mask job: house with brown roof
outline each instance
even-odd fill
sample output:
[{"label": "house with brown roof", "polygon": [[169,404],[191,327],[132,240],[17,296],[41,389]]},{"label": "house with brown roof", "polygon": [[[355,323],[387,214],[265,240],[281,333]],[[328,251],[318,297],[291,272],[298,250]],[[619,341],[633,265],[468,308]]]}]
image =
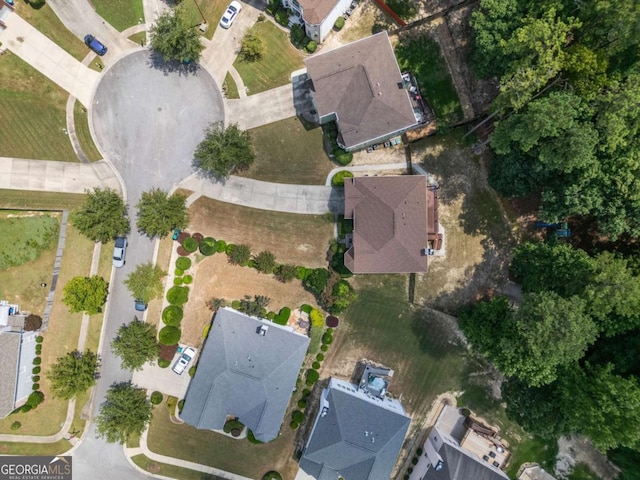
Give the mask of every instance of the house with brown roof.
[{"label": "house with brown roof", "polygon": [[352,0],[281,0],[282,5],[286,8],[290,8],[299,15],[303,22],[306,35],[310,38],[318,43],[322,43],[331,31],[338,17],[342,16],[350,7]]},{"label": "house with brown roof", "polygon": [[345,252],[344,259],[345,266],[354,273],[415,273],[427,271],[429,256],[441,248],[442,240],[438,219],[438,204],[437,189],[428,187],[426,175],[407,175],[405,176],[357,177],[345,179],[345,219],[353,220],[353,230],[350,248]]},{"label": "house with brown roof", "polygon": [[338,144],[347,151],[353,151],[386,141],[425,121],[424,105],[417,89],[400,71],[388,34],[384,31],[325,53],[312,56],[304,61],[311,81],[311,92],[319,123],[323,124],[335,121],[338,128]]}]

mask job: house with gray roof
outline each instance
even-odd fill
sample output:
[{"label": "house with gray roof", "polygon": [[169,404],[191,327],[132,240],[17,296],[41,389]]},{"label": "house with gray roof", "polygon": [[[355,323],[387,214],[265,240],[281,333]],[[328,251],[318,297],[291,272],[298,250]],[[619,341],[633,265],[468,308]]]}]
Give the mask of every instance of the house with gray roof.
[{"label": "house with gray roof", "polygon": [[421,98],[418,90],[400,70],[387,31],[379,33],[324,53],[311,56],[304,61],[312,84],[311,94],[320,125],[335,121],[338,129],[337,143],[347,151],[354,151],[389,140],[426,121],[425,105]]},{"label": "house with gray roof", "polygon": [[250,429],[258,440],[267,442],[277,437],[303,361],[309,344],[309,338],[287,327],[262,319],[248,316],[228,307],[217,311],[207,339],[201,351],[196,374],[189,384],[181,417],[187,423],[201,429],[221,430],[228,418],[237,418]]},{"label": "house with gray roof", "polygon": [[318,414],[299,464],[300,472],[296,478],[311,478],[319,480],[380,480],[390,478],[409,426],[410,420],[399,401],[385,396],[383,391],[375,387],[380,380],[378,376],[372,376],[361,386],[331,377],[328,387],[322,391]]}]

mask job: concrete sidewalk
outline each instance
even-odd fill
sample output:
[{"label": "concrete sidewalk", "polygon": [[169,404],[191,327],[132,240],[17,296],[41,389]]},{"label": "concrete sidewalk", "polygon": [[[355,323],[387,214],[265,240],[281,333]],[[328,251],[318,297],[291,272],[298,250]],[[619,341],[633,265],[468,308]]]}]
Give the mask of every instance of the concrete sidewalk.
[{"label": "concrete sidewalk", "polygon": [[85,190],[97,187],[104,188],[110,188],[121,193],[120,182],[109,166],[104,160],[89,164],[53,161],[35,160],[0,157],[0,189],[43,191],[67,193],[85,193]]},{"label": "concrete sidewalk", "polygon": [[78,99],[83,105],[89,106],[91,96],[99,78],[99,73],[89,69],[36,29],[14,12],[5,19],[6,29],[0,31],[0,42],[12,52]]},{"label": "concrete sidewalk", "polygon": [[234,100],[228,100],[225,102],[226,106],[226,123],[237,123],[241,129],[249,129],[293,117],[296,115],[293,96],[293,88],[292,83],[260,93]]},{"label": "concrete sidewalk", "polygon": [[204,196],[225,202],[258,209],[301,214],[309,214],[342,213],[344,206],[344,196],[343,189],[324,186],[271,183],[241,177],[231,176],[223,183],[201,178],[194,174],[181,182],[179,186],[198,193]]}]

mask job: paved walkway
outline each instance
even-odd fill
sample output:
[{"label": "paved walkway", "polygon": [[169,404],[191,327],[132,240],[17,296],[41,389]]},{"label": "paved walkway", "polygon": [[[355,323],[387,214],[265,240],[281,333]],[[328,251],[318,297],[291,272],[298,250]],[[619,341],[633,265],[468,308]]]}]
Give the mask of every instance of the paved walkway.
[{"label": "paved walkway", "polygon": [[226,123],[237,123],[241,129],[245,130],[293,117],[296,113],[293,98],[293,88],[292,84],[288,84],[270,90],[238,99],[226,101]]},{"label": "paved walkway", "polygon": [[63,254],[66,241],[66,231],[69,213],[67,209],[63,210],[60,225],[60,230],[56,252],[53,271],[46,303],[43,314],[42,331],[47,331],[49,320],[53,305],[60,269]]},{"label": "paved walkway", "polygon": [[5,19],[6,29],[0,31],[0,42],[7,48],[23,60],[42,73],[72,95],[80,100],[85,106],[89,106],[90,98],[99,78],[99,73],[89,69],[36,29],[14,12]]},{"label": "paved walkway", "polygon": [[86,164],[90,163],[82,148],[76,133],[75,129],[74,108],[76,99],[73,95],[69,95],[66,105],[66,116],[67,132],[74,151],[77,157],[81,162]]}]

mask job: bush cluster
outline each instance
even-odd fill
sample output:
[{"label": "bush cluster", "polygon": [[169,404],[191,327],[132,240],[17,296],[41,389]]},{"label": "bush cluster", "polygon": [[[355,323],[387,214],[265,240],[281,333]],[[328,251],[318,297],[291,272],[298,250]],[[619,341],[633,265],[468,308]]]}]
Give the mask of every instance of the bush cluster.
[{"label": "bush cluster", "polygon": [[287,264],[281,264],[274,268],[274,274],[277,280],[281,281],[283,283],[287,283],[296,278],[297,268],[295,265]]},{"label": "bush cluster", "polygon": [[163,398],[163,394],[159,391],[155,391],[151,394],[150,398],[150,402],[154,405],[158,405],[162,402]]},{"label": "bush cluster", "polygon": [[169,346],[175,345],[179,342],[181,335],[181,330],[175,326],[167,326],[162,328],[159,332],[159,340],[161,344]]},{"label": "bush cluster", "polygon": [[187,237],[182,244],[182,246],[187,252],[192,253],[198,250],[198,245],[199,247],[197,240],[192,237]]},{"label": "bush cluster", "polygon": [[187,285],[191,284],[193,281],[193,277],[190,275],[185,275],[183,279],[184,284]]},{"label": "bush cluster", "polygon": [[175,261],[176,268],[184,272],[190,268],[192,263],[191,259],[188,257],[180,257]]},{"label": "bush cluster", "polygon": [[40,373],[41,369],[41,367],[37,366],[32,369],[32,374],[34,374],[35,375]]},{"label": "bush cluster", "polygon": [[312,386],[319,380],[319,374],[317,370],[313,369],[308,369],[305,374],[306,378],[306,385],[311,387]]},{"label": "bush cluster", "polygon": [[306,48],[307,52],[312,53],[316,51],[317,47],[317,42],[313,40],[310,40],[307,44],[305,48]]},{"label": "bush cluster", "polygon": [[278,324],[281,325],[286,325],[290,316],[292,310],[288,307],[283,307],[275,317],[273,321]]},{"label": "bush cluster", "polygon": [[38,336],[36,339],[36,343],[40,344],[41,343],[43,342],[44,338],[42,336]]},{"label": "bush cluster", "polygon": [[343,28],[345,24],[345,20],[343,16],[339,16],[341,17],[338,17],[334,25],[334,30],[339,31]]},{"label": "bush cluster", "polygon": [[343,187],[345,178],[351,178],[354,176],[352,172],[345,170],[344,170],[337,172],[333,177],[331,182],[333,186],[339,187]]},{"label": "bush cluster", "polygon": [[169,326],[179,326],[184,314],[182,307],[175,305],[170,305],[163,310],[162,315],[162,319],[165,324]]},{"label": "bush cluster", "polygon": [[181,286],[183,283],[183,278],[181,277],[175,277],[173,280],[173,285],[176,286]]},{"label": "bush cluster", "polygon": [[301,304],[300,310],[305,313],[310,314],[313,308],[312,306],[307,304],[303,304],[302,306]]},{"label": "bush cluster", "polygon": [[300,424],[303,423],[306,417],[305,417],[304,413],[298,410],[294,410],[292,413],[292,420]]},{"label": "bush cluster", "polygon": [[171,362],[168,360],[161,358],[159,359],[158,360],[158,366],[161,368],[168,368]]},{"label": "bush cluster", "polygon": [[167,299],[171,305],[181,305],[187,302],[188,298],[189,288],[182,286],[173,286],[168,290],[167,295]]},{"label": "bush cluster", "polygon": [[215,239],[211,237],[206,237],[199,243],[199,249],[200,253],[206,256],[213,255],[217,249],[217,245]]},{"label": "bush cluster", "polygon": [[257,439],[253,433],[251,429],[248,429],[247,434],[247,438],[250,443],[255,444],[262,444],[263,442]]},{"label": "bush cluster", "polygon": [[41,357],[35,357],[33,361],[33,365],[37,365],[36,366],[41,364],[41,361],[42,363]]},{"label": "bush cluster", "polygon": [[324,321],[324,317],[321,311],[317,309],[312,309],[310,313],[309,314],[309,319],[310,317],[312,327],[319,328],[323,327],[325,322]]},{"label": "bush cluster", "polygon": [[239,430],[243,430],[246,426],[240,422],[240,421],[236,419],[231,419],[233,420],[228,420],[224,425],[223,427],[223,431],[228,434],[229,433],[233,430],[235,429]]}]

